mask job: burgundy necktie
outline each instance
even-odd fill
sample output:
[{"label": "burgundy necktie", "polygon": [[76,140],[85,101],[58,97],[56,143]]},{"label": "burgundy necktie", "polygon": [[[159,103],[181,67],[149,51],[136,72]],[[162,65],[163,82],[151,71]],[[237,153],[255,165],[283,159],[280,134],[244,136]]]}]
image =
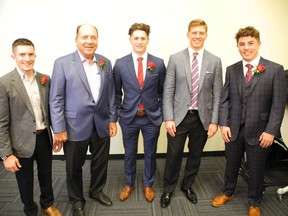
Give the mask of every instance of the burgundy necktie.
[{"label": "burgundy necktie", "polygon": [[[143,75],[143,67],[142,62],[143,58],[142,57],[138,57],[137,62],[138,60],[138,81],[140,89],[141,90],[142,90],[143,82],[144,82]],[[139,108],[139,110],[144,110],[144,106],[142,102],[143,101],[140,101]]]},{"label": "burgundy necktie", "polygon": [[192,90],[191,105],[192,109],[195,108],[197,108],[197,100],[199,89],[199,74],[198,61],[196,57],[197,57],[198,53],[196,52],[193,53],[192,68],[192,75],[191,73],[192,79],[191,81],[192,85]]},{"label": "burgundy necktie", "polygon": [[249,83],[250,79],[251,81],[252,75],[252,71],[253,65],[249,64],[246,64],[246,66],[248,69],[247,73],[246,71],[245,79],[246,83]]}]

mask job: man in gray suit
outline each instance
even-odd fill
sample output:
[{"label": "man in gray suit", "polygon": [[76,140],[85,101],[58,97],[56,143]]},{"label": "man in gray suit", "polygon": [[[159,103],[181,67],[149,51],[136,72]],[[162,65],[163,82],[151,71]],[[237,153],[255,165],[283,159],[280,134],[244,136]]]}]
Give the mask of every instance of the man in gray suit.
[{"label": "man in gray suit", "polygon": [[55,134],[55,143],[64,143],[64,152],[66,159],[67,183],[68,193],[70,201],[73,207],[73,215],[85,215],[84,211],[85,199],[83,195],[83,190],[82,167],[85,162],[88,146],[91,153],[91,165],[90,167],[91,179],[89,191],[89,196],[105,206],[112,206],[112,201],[103,192],[107,177],[107,169],[110,144],[110,137],[115,136],[117,131],[116,124],[115,92],[114,81],[112,74],[112,68],[110,60],[103,56],[95,53],[98,45],[98,32],[95,26],[88,24],[84,24],[77,27],[75,40],[78,51],[56,59],[54,66],[51,83],[50,100],[50,107],[52,127]]},{"label": "man in gray suit", "polygon": [[191,188],[194,182],[200,165],[201,158],[201,154],[207,139],[211,137],[217,132],[218,126],[218,111],[222,86],[222,68],[221,59],[204,49],[204,43],[207,37],[207,25],[203,20],[197,19],[189,22],[187,37],[189,41],[189,47],[186,49],[171,56],[168,63],[166,78],[164,83],[163,104],[163,112],[168,141],[167,155],[166,159],[163,182],[164,191],[160,201],[161,207],[166,208],[170,203],[170,199],[178,181],[181,165],[184,147],[187,136],[189,137],[188,147],[189,151],[181,189],[189,201],[195,204],[197,203],[197,197]]},{"label": "man in gray suit", "polygon": [[[16,64],[16,68],[14,70],[0,78],[0,155],[6,170],[15,173],[20,193],[21,199],[24,205],[24,211],[26,215],[35,216],[38,214],[38,205],[33,201],[34,176],[33,174],[34,170],[33,165],[35,160],[37,161],[38,177],[41,192],[40,199],[41,208],[44,213],[51,216],[58,216],[62,215],[58,209],[53,205],[54,199],[52,185],[52,137],[50,127],[48,104],[50,80],[49,76],[36,72],[33,68],[36,56],[35,53],[34,45],[30,40],[23,38],[19,38],[13,42],[12,47],[13,52],[12,57]],[[55,144],[54,149],[55,152],[59,151],[62,146]]]},{"label": "man in gray suit", "polygon": [[228,201],[232,199],[237,182],[238,172],[245,151],[246,153],[249,170],[248,193],[249,212],[249,216],[256,216],[260,215],[260,204],[262,199],[264,187],[264,170],[268,152],[273,142],[275,136],[280,136],[280,128],[284,113],[286,100],[285,77],[283,66],[265,59],[259,55],[259,49],[261,44],[259,31],[249,25],[248,27],[239,29],[235,37],[240,55],[242,56],[242,60],[228,67],[226,71],[226,77],[220,104],[219,119],[219,124],[221,127],[221,132],[225,145],[226,167],[223,193],[214,198],[211,204],[216,207],[222,206]]}]

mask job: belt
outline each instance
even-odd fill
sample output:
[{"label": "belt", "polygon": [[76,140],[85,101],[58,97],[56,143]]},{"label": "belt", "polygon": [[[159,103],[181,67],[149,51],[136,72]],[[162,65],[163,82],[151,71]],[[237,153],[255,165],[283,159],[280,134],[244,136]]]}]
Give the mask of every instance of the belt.
[{"label": "belt", "polygon": [[137,116],[142,116],[146,115],[146,114],[145,110],[138,110],[136,113]]},{"label": "belt", "polygon": [[36,130],[35,133],[37,135],[44,133],[46,129],[41,129],[43,130]]},{"label": "belt", "polygon": [[187,113],[194,114],[198,114],[198,110],[192,109],[191,109],[187,111],[189,112]]}]

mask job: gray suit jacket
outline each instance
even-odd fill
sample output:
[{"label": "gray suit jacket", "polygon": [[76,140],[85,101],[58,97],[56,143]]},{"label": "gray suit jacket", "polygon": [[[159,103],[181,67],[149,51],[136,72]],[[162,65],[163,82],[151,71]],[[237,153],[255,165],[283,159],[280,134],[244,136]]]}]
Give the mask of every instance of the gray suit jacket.
[{"label": "gray suit jacket", "polygon": [[[265,71],[260,74],[254,74],[251,80],[251,87],[247,96],[246,112],[245,117],[245,133],[246,141],[251,145],[258,145],[260,136],[264,131],[275,136],[280,136],[280,128],[284,113],[286,100],[285,77],[283,66],[265,59],[261,57],[259,64],[265,65]],[[219,124],[222,126],[226,126],[230,127],[232,135],[231,140],[235,141],[238,136],[241,124],[241,117],[243,102],[242,80],[244,79],[242,61],[240,61],[228,67],[227,66],[226,77],[221,99],[220,109]]]},{"label": "gray suit jacket", "polygon": [[[0,156],[2,157],[8,154],[13,154],[18,157],[26,158],[31,157],[34,151],[36,143],[36,136],[35,132],[36,128],[36,123],[33,109],[24,85],[16,69],[0,78],[0,152]],[[44,75],[48,78],[48,80],[44,87],[38,82],[44,74],[36,72],[36,78],[40,95],[42,109],[51,142],[52,144],[52,138],[50,128],[50,122],[48,106],[50,79],[48,75]]]},{"label": "gray suit jacket", "polygon": [[[186,115],[190,104],[191,96],[191,69],[188,48],[173,55],[171,55],[168,63],[166,76],[164,85],[163,100],[163,111],[164,121],[173,120],[177,126],[179,125]],[[221,92],[223,87],[222,76],[222,66],[220,58],[205,50],[204,49],[203,56],[202,65],[200,73],[199,82],[198,107],[199,115],[202,123],[205,129],[208,130],[209,124],[212,123],[218,124],[218,115]]]}]

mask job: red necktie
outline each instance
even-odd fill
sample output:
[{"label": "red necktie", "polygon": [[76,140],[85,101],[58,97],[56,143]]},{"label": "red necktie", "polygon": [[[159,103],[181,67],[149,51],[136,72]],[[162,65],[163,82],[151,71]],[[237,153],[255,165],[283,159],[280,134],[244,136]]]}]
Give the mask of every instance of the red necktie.
[{"label": "red necktie", "polygon": [[[140,89],[141,90],[142,90],[143,82],[144,82],[143,75],[143,67],[142,62],[143,58],[142,57],[138,57],[138,81]],[[139,108],[139,110],[144,110],[144,106],[142,102],[143,101],[140,101]]]},{"label": "red necktie", "polygon": [[246,66],[248,69],[247,73],[246,71],[245,79],[246,83],[249,83],[250,79],[251,81],[252,75],[252,71],[253,65],[249,64],[246,64]]},{"label": "red necktie", "polygon": [[193,53],[192,67],[192,71],[191,78],[192,76],[191,84],[192,90],[191,105],[192,109],[197,107],[197,100],[199,89],[199,73],[198,62],[197,57],[196,59],[198,53],[196,52]]}]

